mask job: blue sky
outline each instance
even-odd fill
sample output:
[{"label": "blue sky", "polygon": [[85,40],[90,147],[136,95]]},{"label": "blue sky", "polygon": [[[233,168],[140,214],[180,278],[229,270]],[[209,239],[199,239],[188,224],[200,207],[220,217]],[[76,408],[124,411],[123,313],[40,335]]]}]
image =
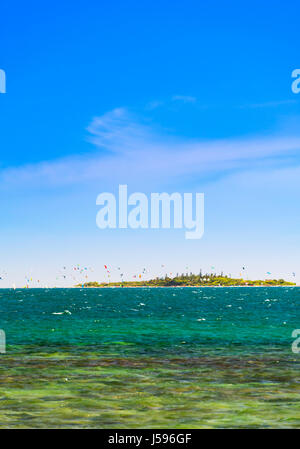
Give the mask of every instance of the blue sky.
[{"label": "blue sky", "polygon": [[[149,274],[161,274],[159,267],[163,264],[167,272],[216,268],[237,276],[245,265],[249,277],[266,277],[266,272],[289,278],[294,271],[300,283],[299,249],[300,97],[291,91],[291,72],[300,66],[298,30],[300,7],[297,1],[271,3],[227,1],[203,2],[154,1],[66,2],[28,2],[2,5],[0,21],[0,66],[7,74],[7,93],[0,96],[0,171],[1,231],[0,236],[2,285],[23,284],[26,275],[50,285],[67,283],[59,274],[62,266],[71,267],[76,264],[95,268],[91,277],[103,279],[105,263],[111,266],[112,277],[118,277],[116,267],[121,266],[129,278],[147,266]],[[120,183],[128,184],[129,191],[205,192],[206,198],[205,236],[200,241],[185,241],[183,231],[125,230],[100,231],[95,224],[97,195],[105,190],[115,192]]]}]

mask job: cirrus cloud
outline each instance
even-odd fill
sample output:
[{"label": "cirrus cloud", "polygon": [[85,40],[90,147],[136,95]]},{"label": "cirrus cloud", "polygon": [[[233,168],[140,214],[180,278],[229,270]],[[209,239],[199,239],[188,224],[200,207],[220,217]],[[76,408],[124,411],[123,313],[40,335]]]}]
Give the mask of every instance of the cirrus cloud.
[{"label": "cirrus cloud", "polygon": [[93,151],[84,155],[76,155],[51,161],[44,161],[19,167],[11,167],[0,172],[0,178],[2,189],[17,186],[37,188],[41,186],[53,187],[98,182],[108,182],[127,183],[128,179],[148,185],[164,185],[177,182],[182,178],[196,177],[203,178],[226,175],[232,171],[238,171],[271,167],[281,165],[300,165],[299,157],[300,151],[300,136],[288,135],[259,136],[236,139],[213,140],[187,139],[171,136],[137,119],[126,108],[118,108],[99,117],[95,117],[87,129],[89,134],[88,139],[93,145]]}]

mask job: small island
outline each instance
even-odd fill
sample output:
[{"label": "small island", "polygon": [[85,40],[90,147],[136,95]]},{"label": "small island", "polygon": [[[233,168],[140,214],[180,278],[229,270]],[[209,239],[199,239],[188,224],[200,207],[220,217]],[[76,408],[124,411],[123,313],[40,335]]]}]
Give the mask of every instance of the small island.
[{"label": "small island", "polygon": [[284,279],[248,280],[241,278],[232,278],[222,273],[218,275],[213,273],[207,274],[202,274],[201,272],[197,275],[192,273],[188,274],[178,274],[174,277],[171,278],[167,276],[148,280],[114,282],[106,282],[87,282],[83,284],[78,284],[74,287],[94,288],[123,287],[170,287],[238,287],[242,286],[249,287],[266,286],[264,287],[277,286],[295,286],[295,283],[285,281]]}]

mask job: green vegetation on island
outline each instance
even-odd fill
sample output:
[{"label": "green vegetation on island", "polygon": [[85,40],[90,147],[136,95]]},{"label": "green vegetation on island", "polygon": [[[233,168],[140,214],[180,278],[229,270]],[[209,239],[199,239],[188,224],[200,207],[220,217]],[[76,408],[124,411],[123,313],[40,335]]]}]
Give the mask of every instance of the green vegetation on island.
[{"label": "green vegetation on island", "polygon": [[167,276],[159,278],[159,277],[149,280],[133,281],[111,282],[110,283],[104,282],[100,283],[96,282],[88,282],[76,285],[76,287],[88,287],[92,288],[116,287],[181,287],[216,286],[229,286],[227,287],[236,286],[292,286],[297,284],[283,280],[285,279],[247,280],[240,278],[232,278],[222,273],[219,275],[211,273],[209,274],[202,274],[201,272],[197,275],[192,273],[188,274],[177,274],[175,277],[171,278]]}]

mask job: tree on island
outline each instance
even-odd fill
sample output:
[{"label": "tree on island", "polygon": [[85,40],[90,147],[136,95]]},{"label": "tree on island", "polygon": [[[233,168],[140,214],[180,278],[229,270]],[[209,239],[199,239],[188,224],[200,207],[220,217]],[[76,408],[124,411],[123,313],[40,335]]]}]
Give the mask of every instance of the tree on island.
[{"label": "tree on island", "polygon": [[[297,284],[288,282],[283,279],[275,280],[277,279],[257,280],[245,280],[242,278],[232,278],[222,273],[218,276],[216,273],[204,274],[204,276],[200,270],[199,276],[192,273],[188,274],[181,273],[181,275],[177,274],[174,278],[168,277],[167,274],[163,277],[149,280],[137,281],[129,281],[113,282],[107,283],[103,282],[99,283],[95,281],[85,283],[83,287],[120,287],[118,286],[127,287],[189,287],[212,286],[228,286],[226,287],[240,286],[292,286]],[[75,286],[78,287],[82,287],[82,283]]]}]

